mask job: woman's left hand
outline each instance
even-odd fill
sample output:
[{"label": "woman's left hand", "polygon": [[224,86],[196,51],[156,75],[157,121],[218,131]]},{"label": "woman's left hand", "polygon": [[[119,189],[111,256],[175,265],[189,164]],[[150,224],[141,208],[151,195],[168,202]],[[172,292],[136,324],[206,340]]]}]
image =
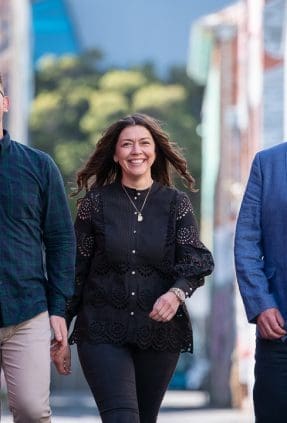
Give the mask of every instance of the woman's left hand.
[{"label": "woman's left hand", "polygon": [[158,298],[154,304],[153,308],[150,314],[149,313],[149,317],[157,321],[162,322],[167,322],[171,320],[174,316],[175,315],[180,304],[179,300],[173,292],[167,292]]}]

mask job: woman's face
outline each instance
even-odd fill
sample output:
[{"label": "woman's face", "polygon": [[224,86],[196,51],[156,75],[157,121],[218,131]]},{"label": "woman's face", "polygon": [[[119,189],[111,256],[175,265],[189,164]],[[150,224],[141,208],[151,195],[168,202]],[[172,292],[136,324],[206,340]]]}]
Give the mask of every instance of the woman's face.
[{"label": "woman's face", "polygon": [[124,183],[129,181],[142,180],[144,183],[145,179],[148,185],[151,181],[151,167],[156,158],[155,149],[155,143],[151,134],[148,129],[139,125],[131,126],[124,128],[119,136],[115,149],[114,160],[121,166],[122,172],[122,182]]}]

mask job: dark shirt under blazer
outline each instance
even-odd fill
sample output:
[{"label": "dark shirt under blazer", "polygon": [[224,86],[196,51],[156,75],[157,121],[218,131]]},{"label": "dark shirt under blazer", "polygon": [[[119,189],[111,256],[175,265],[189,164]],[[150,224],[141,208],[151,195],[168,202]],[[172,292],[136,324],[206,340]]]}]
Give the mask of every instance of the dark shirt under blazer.
[{"label": "dark shirt under blazer", "polygon": [[0,142],[0,180],[1,184],[0,195],[0,327],[14,325],[29,319],[48,309],[50,315],[64,316],[66,300],[73,294],[74,278],[75,243],[73,227],[61,176],[58,169],[53,161],[47,154],[11,140],[8,132],[4,130],[4,136]]},{"label": "dark shirt under blazer", "polygon": [[[170,322],[165,323],[153,321],[149,315],[157,298],[174,286],[181,288],[188,298],[204,281],[204,276],[210,274],[213,268],[213,262],[211,254],[199,240],[197,227],[191,204],[186,194],[154,182],[143,210],[143,222],[138,222],[136,213],[121,185],[116,183],[90,190],[82,201],[78,213],[75,225],[77,240],[76,288],[75,294],[68,307],[67,319],[69,324],[73,316],[77,315],[74,331],[70,339],[70,343],[86,340],[95,343],[137,344],[140,348],[152,348],[158,350],[183,351],[192,351],[192,330],[188,314],[185,306],[180,306],[175,316]],[[147,192],[127,188],[129,194],[140,210]]]}]

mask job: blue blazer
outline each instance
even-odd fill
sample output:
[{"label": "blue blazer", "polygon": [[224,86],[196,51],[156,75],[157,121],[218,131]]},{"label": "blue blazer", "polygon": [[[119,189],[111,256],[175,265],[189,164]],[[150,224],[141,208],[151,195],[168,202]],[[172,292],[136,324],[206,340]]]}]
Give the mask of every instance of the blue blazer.
[{"label": "blue blazer", "polygon": [[271,147],[256,154],[252,166],[248,182],[241,206],[237,223],[235,237],[235,262],[237,278],[249,322],[255,322],[258,315],[266,309],[275,307],[279,309],[283,317],[287,322],[287,142]]}]

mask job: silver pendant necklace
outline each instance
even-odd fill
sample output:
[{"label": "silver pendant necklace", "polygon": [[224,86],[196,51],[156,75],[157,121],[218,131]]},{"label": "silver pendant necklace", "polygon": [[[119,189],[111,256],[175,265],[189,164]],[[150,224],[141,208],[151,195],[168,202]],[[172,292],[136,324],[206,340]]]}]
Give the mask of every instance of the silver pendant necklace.
[{"label": "silver pendant necklace", "polygon": [[140,209],[138,209],[128,193],[123,184],[122,187],[122,188],[125,193],[127,196],[131,204],[135,210],[137,214],[137,220],[138,222],[142,222],[143,220],[143,216],[142,212],[145,205],[150,192],[152,187],[152,184],[151,184],[146,195],[142,205]]}]

